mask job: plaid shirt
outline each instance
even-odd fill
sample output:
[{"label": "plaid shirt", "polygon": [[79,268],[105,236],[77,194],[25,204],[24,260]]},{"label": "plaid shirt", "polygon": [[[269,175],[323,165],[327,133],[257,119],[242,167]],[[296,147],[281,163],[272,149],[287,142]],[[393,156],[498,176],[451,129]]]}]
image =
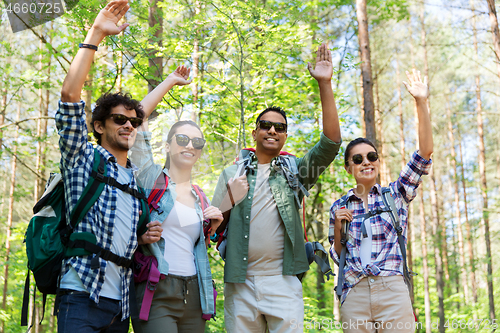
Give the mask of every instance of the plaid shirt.
[{"label": "plaid shirt", "polygon": [[[390,214],[386,212],[368,218],[372,232],[372,248],[371,255],[372,263],[363,268],[360,256],[360,248],[362,236],[361,226],[365,219],[356,217],[365,213],[363,201],[354,194],[352,188],[347,194],[347,207],[340,207],[340,199],[333,203],[330,212],[329,240],[332,245],[329,253],[338,266],[339,257],[334,248],[334,239],[335,211],[341,208],[347,208],[353,210],[354,219],[350,224],[347,246],[346,262],[344,268],[345,277],[341,302],[343,303],[351,289],[363,278],[369,276],[382,276],[403,275],[403,262],[399,247],[397,233],[394,227]],[[408,220],[408,205],[415,198],[422,175],[427,175],[433,161],[427,161],[415,151],[409,162],[401,172],[397,181],[388,184],[395,201],[403,230],[403,235],[406,244],[406,235]],[[372,211],[378,208],[386,208],[383,202],[381,185],[375,184],[368,195],[368,210]]]},{"label": "plaid shirt", "polygon": [[[85,121],[84,102],[74,103],[64,103],[59,100],[59,108],[55,116],[56,124],[60,138],[59,143],[61,154],[61,161],[60,166],[65,188],[66,216],[68,222],[71,211],[77,202],[89,180],[94,160],[94,147],[88,142],[87,137],[88,132]],[[112,242],[115,222],[117,203],[117,189],[106,184],[99,198],[73,232],[90,232],[96,236],[97,244],[105,249],[110,250]],[[98,304],[100,294],[105,278],[105,273],[107,262],[99,258],[100,269],[91,269],[91,260],[94,255],[66,258],[60,276],[65,274],[71,265],[76,271],[86,289],[90,294],[90,298]],[[121,292],[122,320],[129,318],[129,286],[132,276],[132,269],[126,269],[120,266],[121,284]],[[124,257],[131,259],[135,250],[138,245],[136,231],[139,218],[140,201],[134,197],[132,211],[132,225],[131,236],[128,242]],[[101,146],[97,146],[98,151],[106,163],[109,176],[118,179],[118,167],[116,163],[116,158]],[[135,174],[135,167],[128,161],[126,166],[134,168],[134,174],[130,186],[137,188]]]}]

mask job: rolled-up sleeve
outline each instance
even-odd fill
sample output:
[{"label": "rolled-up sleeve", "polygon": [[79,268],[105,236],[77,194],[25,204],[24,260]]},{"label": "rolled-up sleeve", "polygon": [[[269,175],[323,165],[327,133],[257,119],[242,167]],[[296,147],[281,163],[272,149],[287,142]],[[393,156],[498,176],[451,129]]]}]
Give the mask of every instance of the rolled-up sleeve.
[{"label": "rolled-up sleeve", "polygon": [[326,169],[336,157],[343,141],[337,143],[327,137],[321,132],[320,139],[310,151],[303,157],[299,159],[297,164],[300,181],[306,188],[308,191],[316,183],[319,177]]},{"label": "rolled-up sleeve", "polygon": [[405,201],[407,203],[411,202],[417,194],[417,189],[421,182],[421,177],[424,175],[428,175],[431,167],[432,167],[432,160],[427,160],[418,154],[418,151],[415,151],[407,165],[402,170],[398,179],[395,183],[397,192]]},{"label": "rolled-up sleeve", "polygon": [[61,153],[61,163],[63,168],[73,168],[84,156],[88,156],[93,148],[88,142],[87,136],[88,132],[84,108],[86,104],[82,101],[75,103],[66,103],[59,100],[59,107],[55,115],[55,121],[59,136],[59,146]]}]

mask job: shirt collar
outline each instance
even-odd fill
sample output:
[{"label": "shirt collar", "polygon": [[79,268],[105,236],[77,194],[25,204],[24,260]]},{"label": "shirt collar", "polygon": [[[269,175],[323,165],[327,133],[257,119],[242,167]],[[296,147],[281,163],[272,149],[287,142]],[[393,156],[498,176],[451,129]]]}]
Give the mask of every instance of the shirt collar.
[{"label": "shirt collar", "polygon": [[[111,162],[112,163],[117,163],[117,161],[115,157],[109,152],[106,149],[99,145],[97,145],[97,148],[101,155],[103,156],[107,163]],[[133,172],[137,171],[139,169],[127,158],[126,168],[131,168]]]},{"label": "shirt collar", "polygon": [[[382,193],[381,188],[382,188],[380,184],[377,183],[371,188],[370,193],[379,194],[381,194]],[[354,188],[352,189],[350,189],[347,194],[347,200],[355,199],[356,200],[361,200],[354,192]]]}]

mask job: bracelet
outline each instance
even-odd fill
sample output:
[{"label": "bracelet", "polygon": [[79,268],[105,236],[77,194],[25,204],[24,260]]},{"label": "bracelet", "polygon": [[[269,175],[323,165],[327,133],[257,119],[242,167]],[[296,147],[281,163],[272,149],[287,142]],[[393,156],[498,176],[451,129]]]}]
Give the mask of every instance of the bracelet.
[{"label": "bracelet", "polygon": [[228,192],[232,207],[236,206],[235,205],[234,198],[233,198],[229,184],[226,184],[226,185]]},{"label": "bracelet", "polygon": [[86,48],[91,49],[95,51],[99,50],[98,49],[98,47],[94,45],[90,44],[83,43],[79,43],[79,48]]}]

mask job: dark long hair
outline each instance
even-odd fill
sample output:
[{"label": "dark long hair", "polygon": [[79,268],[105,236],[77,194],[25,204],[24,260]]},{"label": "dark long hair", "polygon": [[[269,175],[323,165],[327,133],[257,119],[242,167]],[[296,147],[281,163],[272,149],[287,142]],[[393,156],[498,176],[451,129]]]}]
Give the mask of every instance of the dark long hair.
[{"label": "dark long hair", "polygon": [[[167,137],[167,143],[171,144],[170,143],[173,137],[176,133],[178,128],[187,125],[193,126],[199,130],[202,136],[203,139],[204,137],[203,133],[202,131],[198,124],[191,120],[182,120],[177,122],[171,127]],[[165,168],[168,169],[170,168],[170,154],[171,153],[167,152],[167,156],[165,164]]]}]

